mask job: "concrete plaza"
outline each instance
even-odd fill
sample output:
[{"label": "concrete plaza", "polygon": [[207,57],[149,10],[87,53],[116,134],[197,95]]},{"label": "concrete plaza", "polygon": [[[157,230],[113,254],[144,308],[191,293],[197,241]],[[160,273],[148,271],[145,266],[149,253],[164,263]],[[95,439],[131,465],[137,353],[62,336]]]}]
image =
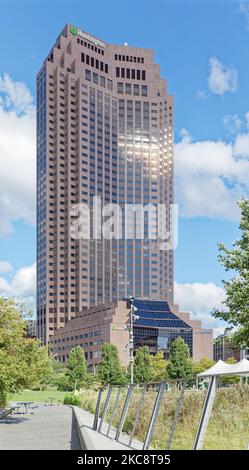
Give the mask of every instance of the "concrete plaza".
[{"label": "concrete plaza", "polygon": [[76,423],[72,408],[65,406],[45,406],[41,405],[38,412],[34,414],[17,414],[9,415],[7,418],[0,421],[0,450],[76,450],[80,449],[80,444],[78,436]]}]

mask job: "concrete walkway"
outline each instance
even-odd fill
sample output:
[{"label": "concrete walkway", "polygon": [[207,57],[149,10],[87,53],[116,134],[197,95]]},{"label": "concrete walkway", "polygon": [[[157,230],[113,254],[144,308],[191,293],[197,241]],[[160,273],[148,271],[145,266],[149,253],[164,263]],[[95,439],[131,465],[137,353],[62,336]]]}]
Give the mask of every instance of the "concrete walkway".
[{"label": "concrete walkway", "polygon": [[77,427],[72,408],[65,406],[45,406],[41,405],[37,414],[14,414],[5,419],[0,420],[0,450],[61,450],[80,449],[80,444],[78,436]]}]

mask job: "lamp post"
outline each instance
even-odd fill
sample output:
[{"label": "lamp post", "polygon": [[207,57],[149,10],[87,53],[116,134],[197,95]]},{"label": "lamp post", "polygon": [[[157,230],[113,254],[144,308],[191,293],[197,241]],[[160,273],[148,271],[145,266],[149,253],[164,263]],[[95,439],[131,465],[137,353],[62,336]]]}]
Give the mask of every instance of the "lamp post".
[{"label": "lamp post", "polygon": [[129,338],[129,343],[130,363],[130,372],[131,370],[130,383],[133,384],[134,382],[134,343],[133,324],[135,320],[139,319],[139,316],[134,314],[137,310],[137,309],[134,305],[134,296],[129,296],[130,302],[131,303],[130,318]]}]

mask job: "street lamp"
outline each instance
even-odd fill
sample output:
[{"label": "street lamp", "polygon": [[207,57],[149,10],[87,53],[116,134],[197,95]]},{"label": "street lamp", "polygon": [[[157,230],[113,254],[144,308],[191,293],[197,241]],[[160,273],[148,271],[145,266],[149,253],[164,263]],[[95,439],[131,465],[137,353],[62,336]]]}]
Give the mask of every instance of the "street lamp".
[{"label": "street lamp", "polygon": [[134,382],[134,343],[133,326],[133,322],[139,319],[139,315],[134,314],[137,310],[137,309],[134,305],[134,296],[129,296],[130,302],[131,303],[130,318],[129,338],[129,343],[130,363],[130,369],[131,373],[130,382],[132,385]]}]

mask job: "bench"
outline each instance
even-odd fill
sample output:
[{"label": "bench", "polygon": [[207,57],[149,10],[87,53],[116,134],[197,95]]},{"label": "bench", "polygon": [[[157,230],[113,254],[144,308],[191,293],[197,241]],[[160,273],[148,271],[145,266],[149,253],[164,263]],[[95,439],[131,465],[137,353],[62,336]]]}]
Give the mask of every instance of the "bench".
[{"label": "bench", "polygon": [[39,409],[39,405],[34,405],[36,406],[31,406],[30,411],[31,415],[32,414],[38,413]]},{"label": "bench", "polygon": [[7,417],[10,413],[11,415],[14,408],[8,408],[6,409],[0,410],[0,419],[5,419],[3,418]]}]

